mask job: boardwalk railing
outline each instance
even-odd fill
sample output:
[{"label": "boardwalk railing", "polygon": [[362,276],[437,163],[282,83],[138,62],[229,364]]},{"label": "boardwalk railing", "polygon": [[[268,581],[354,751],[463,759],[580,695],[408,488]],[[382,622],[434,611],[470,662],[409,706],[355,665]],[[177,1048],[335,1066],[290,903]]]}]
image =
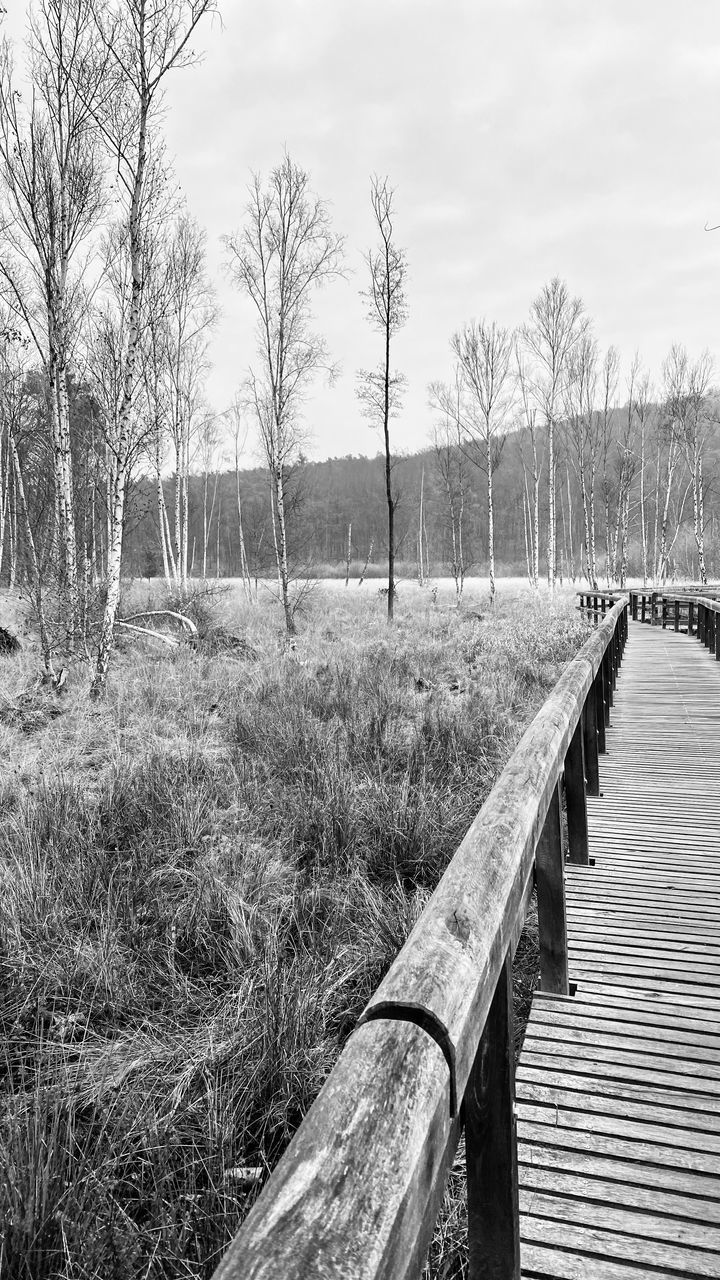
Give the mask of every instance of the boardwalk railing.
[{"label": "boardwalk railing", "polygon": [[600,618],[605,616],[606,614],[621,597],[619,593],[611,591],[591,590],[581,590],[576,593],[580,601],[578,608],[588,615],[592,615],[596,627]]},{"label": "boardwalk railing", "polygon": [[565,672],[522,739],[459,848],[407,942],[370,1001],[323,1088],[216,1271],[214,1280],[304,1280],[317,1276],[347,1280],[419,1277],[430,1242],[462,1128],[466,1139],[470,1276],[520,1280],[519,1229],[514,1093],[511,962],[536,874],[542,988],[567,995],[568,969],[564,887],[561,784],[564,777],[570,862],[588,863],[586,793],[598,794],[598,753],[603,750],[614,683],[627,633],[627,604],[615,604]]},{"label": "boardwalk railing", "polygon": [[[720,601],[703,597],[696,599],[697,619],[696,635],[715,657],[720,662]],[[691,626],[687,634],[692,634]]]},{"label": "boardwalk railing", "polygon": [[715,615],[720,607],[720,590],[710,587],[691,590],[686,589],[669,592],[661,592],[650,589],[637,589],[628,591],[631,617],[636,621],[654,626],[659,625],[664,629],[671,625],[676,632],[684,630],[689,635],[698,635],[710,648],[715,642]]}]

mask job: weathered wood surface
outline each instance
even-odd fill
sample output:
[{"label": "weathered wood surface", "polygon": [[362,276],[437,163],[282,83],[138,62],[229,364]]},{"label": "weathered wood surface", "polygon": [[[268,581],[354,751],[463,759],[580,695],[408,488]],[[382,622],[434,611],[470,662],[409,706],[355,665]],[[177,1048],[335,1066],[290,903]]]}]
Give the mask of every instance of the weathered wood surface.
[{"label": "weathered wood surface", "polygon": [[214,1280],[251,1280],[258,1276],[324,1278],[375,1276],[396,1280],[418,1276],[428,1248],[459,1134],[459,1121],[451,1117],[448,1066],[439,1047],[424,1030],[408,1022],[379,1020],[357,1029],[271,1179],[265,1194],[255,1205],[215,1273]]},{"label": "weathered wood surface", "polygon": [[567,866],[566,888],[569,977],[578,986],[574,998],[537,994],[517,1074],[522,1275],[529,1280],[639,1280],[643,1277],[719,1277],[720,1269],[720,668],[697,639],[635,624],[622,662],[601,770],[601,798],[587,798],[590,853],[594,866]]},{"label": "weathered wood surface", "polygon": [[403,949],[368,1004],[363,1018],[409,1015],[431,1028],[451,1067],[454,1098],[462,1098],[497,982],[517,928],[522,904],[532,873],[538,841],[587,697],[611,635],[625,608],[624,602],[614,606],[564,674],[519,743],[487,801],[473,823]]}]

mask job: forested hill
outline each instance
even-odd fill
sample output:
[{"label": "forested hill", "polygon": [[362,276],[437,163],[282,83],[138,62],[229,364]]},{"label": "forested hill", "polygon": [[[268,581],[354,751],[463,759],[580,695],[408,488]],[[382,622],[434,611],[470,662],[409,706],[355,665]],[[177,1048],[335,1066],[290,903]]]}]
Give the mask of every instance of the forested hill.
[{"label": "forested hill", "polygon": [[[290,474],[289,544],[295,572],[344,573],[349,528],[356,573],[372,547],[371,565],[382,565],[387,555],[387,520],[382,455],[373,457],[349,456],[318,462],[301,461]],[[268,472],[260,468],[191,475],[189,485],[189,559],[194,577],[239,575],[238,491],[250,572],[260,576],[275,572]],[[447,571],[452,557],[448,495],[435,449],[430,448],[396,460],[392,479],[398,497],[397,518],[398,558],[405,566],[416,565],[421,495],[423,491],[425,558],[434,573]],[[526,572],[525,526],[531,499],[530,444],[526,430],[509,433],[493,475],[496,553],[500,572]],[[125,545],[127,573],[137,576],[162,574],[156,482],[142,479],[134,485]],[[557,513],[559,565],[563,572],[580,571],[583,522],[580,488],[571,452],[560,450],[557,468]],[[486,568],[488,511],[486,472],[466,457],[463,482],[465,493],[463,532],[465,559],[470,572],[481,572]],[[613,537],[620,489],[619,450],[614,443],[603,466],[599,461],[594,498],[599,560],[603,561],[607,521]],[[715,437],[708,442],[705,471],[707,555],[717,570],[720,459]],[[673,569],[692,574],[694,546],[691,501],[681,511],[678,500],[684,486],[678,474],[670,518],[680,517],[680,530],[674,546]],[[639,523],[638,478],[636,473],[630,510],[630,572],[638,571]],[[540,447],[540,546],[542,562],[547,530],[547,477]],[[646,464],[647,522],[652,535],[656,459],[650,447]],[[175,479],[164,480],[164,496],[171,522],[175,503]],[[619,428],[628,411],[619,408],[613,415]]]},{"label": "forested hill", "polygon": [[[297,569],[344,570],[350,525],[352,558],[363,563],[373,543],[371,564],[386,559],[387,551],[384,461],[380,454],[372,458],[353,456],[298,464],[290,475],[290,549]],[[203,474],[189,477],[189,549],[195,548],[193,574],[202,576],[204,531],[207,526],[207,575],[217,574],[218,537],[221,576],[239,574],[238,479],[246,549],[252,573],[272,573],[274,564],[268,469],[259,468],[210,474],[206,482]],[[397,496],[397,539],[399,560],[414,563],[417,555],[421,486],[424,492],[424,524],[430,560],[439,567],[450,555],[446,494],[433,449],[398,459],[393,472]],[[496,536],[500,558],[524,567],[522,470],[516,443],[511,438],[504,447],[501,466],[496,472]],[[132,503],[133,513],[126,536],[127,570],[135,575],[162,572],[155,482],[141,481],[135,487]],[[469,466],[465,526],[466,551],[469,561],[480,563],[487,552],[487,505],[484,475],[477,466]],[[171,514],[174,506],[174,479],[164,482],[165,501]]]}]

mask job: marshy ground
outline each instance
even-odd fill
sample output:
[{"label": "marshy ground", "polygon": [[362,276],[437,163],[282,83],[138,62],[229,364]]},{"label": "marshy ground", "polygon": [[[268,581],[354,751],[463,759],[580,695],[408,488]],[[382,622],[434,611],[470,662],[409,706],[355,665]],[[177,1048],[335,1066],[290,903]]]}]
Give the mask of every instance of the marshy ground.
[{"label": "marshy ground", "polygon": [[[570,594],[550,599],[501,582],[495,609],[471,582],[460,611],[448,590],[401,585],[396,625],[387,628],[376,582],[358,589],[322,583],[307,598],[294,648],[287,647],[270,595],[251,608],[235,589],[198,597],[190,607],[201,634],[200,648],[171,651],[135,638],[120,641],[103,702],[88,701],[90,670],[76,665],[61,696],[35,685],[39,661],[18,597],[2,599],[0,622],[19,630],[23,651],[0,659],[0,1274],[22,1280],[207,1276],[322,1084],[368,997],[395,955],[529,720],[587,634]],[[453,1178],[428,1268],[434,1277],[463,1274],[461,1166]],[[536,979],[532,923],[517,952],[516,1001],[521,1019]],[[162,601],[160,587],[129,588],[138,609]]]}]

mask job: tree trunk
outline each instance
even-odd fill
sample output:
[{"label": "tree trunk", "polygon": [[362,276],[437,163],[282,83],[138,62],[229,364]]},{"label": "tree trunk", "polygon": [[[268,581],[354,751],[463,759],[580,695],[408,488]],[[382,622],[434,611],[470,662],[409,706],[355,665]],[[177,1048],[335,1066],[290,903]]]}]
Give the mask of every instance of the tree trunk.
[{"label": "tree trunk", "polygon": [[367,569],[373,553],[374,545],[374,537],[371,537],[366,557],[357,586],[361,586],[364,580]]},{"label": "tree trunk", "polygon": [[555,475],[554,430],[553,413],[548,416],[548,500],[549,504],[548,523],[548,580],[551,592],[554,591],[556,578],[556,544]]},{"label": "tree trunk", "polygon": [[281,594],[287,634],[291,636],[296,633],[296,629],[289,591],[290,582],[288,560],[283,467],[278,464],[273,477],[274,483],[277,520],[277,529],[276,548]]},{"label": "tree trunk", "polygon": [[220,494],[220,500],[218,504],[217,526],[216,549],[216,580],[220,581],[220,548],[221,526],[222,491]]},{"label": "tree trunk", "polygon": [[207,581],[207,553],[209,533],[208,526],[207,498],[208,494],[208,472],[206,468],[204,471],[203,490],[203,569],[202,573],[203,581]]},{"label": "tree trunk", "polygon": [[351,560],[352,548],[352,543],[351,539],[352,531],[352,523],[349,521],[347,529],[346,562],[345,587],[347,588],[349,581]]},{"label": "tree trunk", "polygon": [[182,554],[181,577],[183,589],[187,590],[188,576],[188,550],[189,528],[189,440],[186,436],[184,443],[183,458],[182,501]]},{"label": "tree trunk", "polygon": [[645,476],[645,421],[642,417],[640,435],[640,498],[641,544],[643,587],[647,587],[647,569],[648,535],[646,509]]},{"label": "tree trunk", "polygon": [[573,528],[573,512],[571,483],[569,465],[566,458],[566,471],[568,511],[569,549],[569,572],[571,579],[574,585],[576,578],[576,574],[574,556]]},{"label": "tree trunk", "polygon": [[52,647],[46,623],[42,590],[42,579],[32,530],[30,522],[19,458],[12,428],[9,428],[9,445],[12,453],[16,501],[19,502],[22,515],[29,560],[29,576],[39,623],[44,664],[46,671],[54,675],[52,659]]},{"label": "tree trunk", "polygon": [[[162,478],[158,469],[156,480],[159,533],[163,565],[163,572],[166,585],[170,588],[171,580],[170,558],[168,552],[168,542],[166,537],[167,513],[163,490]],[[172,554],[172,546],[169,553]]]},{"label": "tree trunk", "polygon": [[122,398],[119,411],[116,447],[113,453],[117,460],[113,482],[109,515],[110,525],[107,554],[107,592],[94,676],[91,687],[91,697],[98,697],[105,685],[114,637],[114,628],[120,596],[122,547],[124,527],[126,486],[132,442],[132,415],[136,370],[141,334],[141,305],[143,286],[143,241],[141,227],[141,204],[147,155],[147,123],[150,101],[149,92],[145,86],[141,98],[137,157],[129,221],[131,288],[127,345],[123,375]]},{"label": "tree trunk", "polygon": [[664,584],[667,575],[669,552],[667,541],[668,517],[675,463],[673,442],[671,441],[668,453],[665,494],[660,530],[660,559],[658,567],[658,575],[660,582]]},{"label": "tree trunk", "polygon": [[494,516],[493,493],[492,444],[492,440],[488,423],[486,435],[487,485],[488,517],[488,547],[490,594],[490,602],[493,606],[495,602],[495,567],[494,544]]},{"label": "tree trunk", "polygon": [[540,477],[537,462],[537,452],[534,431],[532,440],[533,456],[533,585],[537,591],[539,587],[539,547],[540,525]]},{"label": "tree trunk", "polygon": [[707,575],[705,561],[705,556],[704,533],[705,527],[702,458],[700,456],[698,467],[698,497],[700,538],[701,578],[703,585],[707,585]]},{"label": "tree trunk", "polygon": [[589,499],[590,515],[590,565],[591,583],[593,590],[597,590],[598,585],[597,580],[596,526],[595,507],[595,466],[593,461],[590,471]]},{"label": "tree trunk", "polygon": [[72,652],[78,616],[77,546],[75,520],[66,369],[58,347],[57,325],[53,304],[48,304],[48,325],[50,349],[48,366],[51,402],[51,428],[57,509],[59,518],[60,564],[60,583],[65,602],[68,652]]},{"label": "tree trunk", "polygon": [[11,452],[8,440],[6,447],[2,471],[2,499],[0,505],[0,581],[1,579],[9,512],[8,507],[10,476],[10,470]]},{"label": "tree trunk", "polygon": [[9,577],[8,584],[11,591],[15,588],[17,577],[17,550],[18,546],[17,527],[17,499],[16,482],[12,479],[9,497]]},{"label": "tree trunk", "polygon": [[698,556],[698,563],[700,582],[706,586],[707,578],[704,550],[704,537],[702,505],[702,462],[697,443],[697,436],[693,442],[693,513],[694,533]]},{"label": "tree trunk", "polygon": [[531,555],[529,535],[530,520],[529,503],[529,497],[527,487],[527,477],[524,473],[523,512],[524,536],[526,560],[526,569],[529,583],[532,584],[533,580],[531,562]]},{"label": "tree trunk", "polygon": [[252,585],[247,558],[243,527],[239,461],[237,441],[236,437],[235,446],[236,499],[237,509],[238,533],[239,537],[241,574],[243,582],[243,589],[247,600],[251,604],[253,599],[252,590]]}]

